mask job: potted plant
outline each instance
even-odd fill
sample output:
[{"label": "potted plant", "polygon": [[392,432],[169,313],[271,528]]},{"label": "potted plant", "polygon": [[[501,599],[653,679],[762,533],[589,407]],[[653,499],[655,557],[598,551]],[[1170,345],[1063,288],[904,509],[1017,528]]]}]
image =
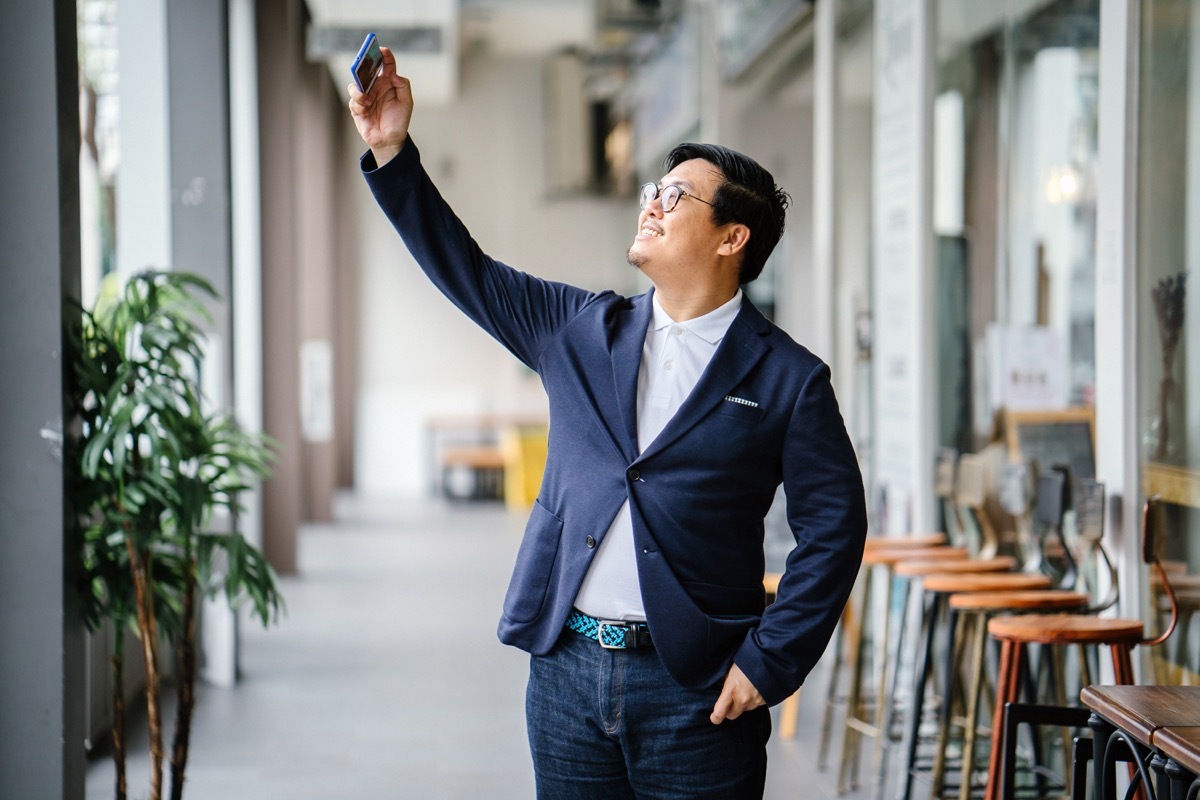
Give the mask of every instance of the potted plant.
[{"label": "potted plant", "polygon": [[[73,352],[73,399],[80,424],[72,455],[83,567],[85,616],[93,631],[110,621],[117,633],[113,657],[113,738],[117,799],[125,798],[123,668],[123,629],[136,631],[146,674],[146,697],[151,756],[150,798],[161,800],[163,751],[159,639],[175,648],[177,704],[172,753],[172,798],[182,798],[195,697],[197,593],[224,593],[232,604],[249,601],[264,626],[279,614],[282,603],[274,573],[261,554],[237,531],[238,494],[269,474],[270,444],[265,437],[242,432],[228,414],[203,412],[198,379],[203,361],[203,323],[210,318],[201,297],[216,298],[211,286],[195,275],[153,270],[133,277],[120,291],[102,297],[92,311],[82,311]],[[229,511],[223,530],[214,528],[215,511]]]}]

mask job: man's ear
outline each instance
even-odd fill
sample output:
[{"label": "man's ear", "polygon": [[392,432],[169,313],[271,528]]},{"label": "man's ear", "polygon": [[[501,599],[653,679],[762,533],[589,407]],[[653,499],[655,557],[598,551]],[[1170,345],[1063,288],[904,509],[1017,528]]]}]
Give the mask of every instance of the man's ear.
[{"label": "man's ear", "polygon": [[733,256],[743,251],[749,242],[750,236],[750,229],[742,223],[729,223],[725,228],[725,236],[720,245],[718,253],[724,256]]}]

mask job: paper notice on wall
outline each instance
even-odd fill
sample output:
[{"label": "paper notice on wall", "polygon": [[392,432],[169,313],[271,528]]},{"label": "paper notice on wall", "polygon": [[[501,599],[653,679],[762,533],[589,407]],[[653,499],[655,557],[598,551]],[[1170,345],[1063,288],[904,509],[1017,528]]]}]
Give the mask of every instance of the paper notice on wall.
[{"label": "paper notice on wall", "polygon": [[300,348],[301,430],[304,440],[310,442],[330,442],[333,437],[333,355],[331,342],[324,340],[311,340],[302,343]]},{"label": "paper notice on wall", "polygon": [[1068,384],[1061,335],[1052,329],[1038,326],[1008,326],[995,324],[988,327],[986,336],[989,394],[992,411],[1003,408],[1009,410],[1051,410],[1065,408],[1068,404]]}]

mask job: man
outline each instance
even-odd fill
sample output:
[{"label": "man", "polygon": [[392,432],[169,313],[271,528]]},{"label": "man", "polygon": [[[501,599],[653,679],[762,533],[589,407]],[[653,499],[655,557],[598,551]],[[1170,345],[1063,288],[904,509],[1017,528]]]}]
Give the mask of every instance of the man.
[{"label": "man", "polygon": [[[428,277],[453,303],[541,377],[550,403],[549,450],[544,479],[520,548],[499,627],[500,640],[531,652],[526,721],[540,799],[727,798],[738,800],[763,796],[770,706],[787,698],[802,683],[828,643],[860,565],[866,522],[861,476],[823,363],[766,320],[742,293],[739,285],[756,278],[781,235],[787,198],[758,164],[725,148],[688,144],[671,153],[667,176],[643,187],[637,232],[627,259],[653,283],[653,291],[632,299],[544,281],[512,269],[485,255],[432,186],[408,133],[413,107],[412,89],[385,48],[382,73],[367,96],[348,86],[353,120],[369,149],[360,163],[375,197]],[[788,520],[796,540],[774,603],[764,611],[763,521],[781,482],[786,492]]]}]

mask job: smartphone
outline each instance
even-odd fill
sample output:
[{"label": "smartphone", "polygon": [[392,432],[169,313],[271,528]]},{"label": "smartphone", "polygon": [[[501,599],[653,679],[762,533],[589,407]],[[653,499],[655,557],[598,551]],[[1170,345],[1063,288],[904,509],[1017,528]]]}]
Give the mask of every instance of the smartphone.
[{"label": "smartphone", "polygon": [[351,66],[351,72],[358,87],[363,93],[369,92],[381,69],[383,61],[379,44],[374,33],[368,33]]}]

